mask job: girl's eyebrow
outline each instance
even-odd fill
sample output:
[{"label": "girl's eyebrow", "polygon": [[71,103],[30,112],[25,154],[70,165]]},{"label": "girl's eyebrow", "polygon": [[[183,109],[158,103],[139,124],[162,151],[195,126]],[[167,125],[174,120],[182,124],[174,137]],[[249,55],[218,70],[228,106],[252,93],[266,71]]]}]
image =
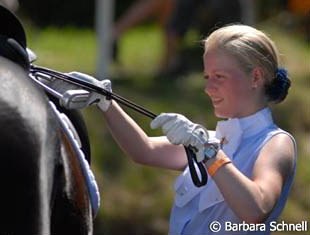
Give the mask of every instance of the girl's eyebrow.
[{"label": "girl's eyebrow", "polygon": [[[229,70],[228,69],[224,69],[220,68],[221,69],[215,69],[210,72],[215,73],[220,73],[229,74]],[[204,70],[203,73],[206,74],[207,74],[207,70]]]}]

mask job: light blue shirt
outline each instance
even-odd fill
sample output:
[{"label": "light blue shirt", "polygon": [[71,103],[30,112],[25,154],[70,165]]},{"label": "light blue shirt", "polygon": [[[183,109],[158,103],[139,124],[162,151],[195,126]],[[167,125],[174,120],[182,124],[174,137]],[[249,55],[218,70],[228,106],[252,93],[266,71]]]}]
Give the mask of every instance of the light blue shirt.
[{"label": "light blue shirt", "polygon": [[[221,235],[236,234],[240,235],[245,234],[270,234],[268,226],[270,222],[277,220],[285,205],[293,180],[295,174],[297,153],[295,151],[295,161],[293,170],[286,180],[279,198],[274,208],[264,224],[265,227],[259,227],[252,229],[248,229],[245,231],[225,231],[228,222],[230,223],[239,224],[243,223],[231,209],[221,194],[212,178],[209,175],[209,180],[206,186],[199,188],[195,187],[191,180],[188,168],[177,178],[175,185],[175,202],[171,212],[169,234],[174,235]],[[253,115],[239,119],[231,119],[219,122],[215,133],[211,131],[209,134],[218,138],[225,137],[227,144],[223,146],[223,150],[237,168],[247,177],[251,178],[253,167],[261,149],[273,136],[282,133],[288,134],[295,144],[294,138],[289,134],[276,126],[273,121],[269,107],[261,110]],[[210,226],[215,221],[222,227],[216,232],[212,232]]]}]

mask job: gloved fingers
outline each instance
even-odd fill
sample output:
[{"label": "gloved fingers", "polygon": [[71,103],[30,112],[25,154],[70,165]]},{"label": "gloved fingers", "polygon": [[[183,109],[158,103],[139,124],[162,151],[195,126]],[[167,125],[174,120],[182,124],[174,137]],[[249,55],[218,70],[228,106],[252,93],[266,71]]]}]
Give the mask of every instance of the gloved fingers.
[{"label": "gloved fingers", "polygon": [[[101,81],[90,75],[84,73],[73,71],[66,74],[68,75],[75,78],[89,83],[100,87],[104,88],[106,88],[102,86],[102,81]],[[102,80],[105,81],[107,80]]]},{"label": "gloved fingers", "polygon": [[[178,131],[179,133],[178,128],[173,128],[175,129],[170,129],[165,132],[165,134],[170,142],[173,144],[177,145],[180,144],[181,140],[181,139],[178,133]],[[175,123],[174,124],[175,126]]]},{"label": "gloved fingers", "polygon": [[[96,79],[96,78],[84,73],[74,71],[69,73],[68,74],[68,75],[92,84],[99,87],[104,89],[110,92],[112,92],[112,86],[111,81],[107,79],[101,80]],[[92,92],[93,94],[92,98],[89,103],[90,104],[97,103],[101,100],[99,107],[103,110],[107,109],[110,103],[110,101],[108,101],[104,95],[99,94],[94,91]],[[103,103],[106,102],[106,103],[104,106]]]},{"label": "gloved fingers", "polygon": [[101,81],[99,81],[99,86],[104,89],[110,92],[112,92],[112,84],[110,80],[106,79],[105,79]]},{"label": "gloved fingers", "polygon": [[83,77],[83,73],[81,73],[76,71],[72,71],[67,73],[66,74],[73,77],[79,78]]},{"label": "gloved fingers", "polygon": [[94,80],[96,80],[95,78],[87,74],[75,71],[73,71],[66,74],[68,75],[78,79],[83,80],[87,82],[94,83]]},{"label": "gloved fingers", "polygon": [[165,124],[164,122],[163,125],[161,127],[164,134],[168,134],[166,133],[171,132],[178,127],[179,123],[173,119],[169,119],[171,120],[166,120]]},{"label": "gloved fingers", "polygon": [[76,78],[87,82],[97,86],[106,90],[110,92],[112,92],[112,86],[111,81],[107,79],[101,80],[96,79],[96,78],[91,76],[87,74],[82,73],[74,71],[67,74],[69,75]]},{"label": "gloved fingers", "polygon": [[51,88],[62,94],[66,92],[68,90],[73,90],[80,89],[80,87],[76,85],[66,82],[62,80],[56,79],[54,79],[54,80],[48,83],[47,85]]},{"label": "gloved fingers", "polygon": [[174,128],[169,130],[169,133],[168,131],[167,136],[171,143],[176,144],[182,144],[187,145],[188,142],[190,138],[190,136],[186,130],[186,126],[182,125],[184,123],[178,124],[180,125],[175,125],[175,127]]},{"label": "gloved fingers", "polygon": [[103,97],[97,93],[95,92],[91,92],[88,100],[87,103],[88,106],[94,104],[99,103],[100,101]]},{"label": "gloved fingers", "polygon": [[157,124],[155,120],[155,125],[158,125],[158,127],[161,127],[163,132],[167,137],[169,141],[173,144],[179,144],[179,141],[178,136],[179,136],[178,132],[180,132],[182,128],[184,128],[181,122],[183,122],[178,119],[178,115],[174,114],[161,114],[158,118],[157,120],[159,120]]},{"label": "gloved fingers", "polygon": [[203,126],[199,124],[196,124],[194,128],[194,130],[199,130],[200,134],[204,134],[205,135],[209,138],[208,130]]},{"label": "gloved fingers", "polygon": [[192,135],[196,137],[200,142],[205,143],[208,141],[209,137],[208,131],[202,126],[198,124],[196,124],[192,131]]},{"label": "gloved fingers", "polygon": [[159,115],[153,120],[152,121],[150,125],[152,129],[157,129],[155,128],[163,127],[164,124],[171,121],[172,120],[177,118],[177,114],[173,113],[162,113]]},{"label": "gloved fingers", "polygon": [[175,135],[175,140],[180,144],[182,144],[186,146],[192,145],[192,142],[194,138],[195,140],[195,136],[193,136],[193,133],[192,133],[195,126],[195,124],[190,121],[183,116],[179,119],[177,121],[178,124],[174,131],[173,135]]},{"label": "gloved fingers", "polygon": [[65,92],[60,100],[60,105],[67,109],[81,109],[87,106],[87,104],[89,100],[91,94],[88,91],[79,89],[81,90],[74,89],[76,90],[68,90]]},{"label": "gloved fingers", "polygon": [[156,128],[161,127],[164,133],[172,144],[183,144],[186,146],[190,145],[191,141],[192,133],[192,131],[195,126],[192,122],[182,115],[174,113],[163,113],[158,116],[151,122],[151,126],[153,129]]},{"label": "gloved fingers", "polygon": [[111,104],[111,100],[109,100],[104,97],[104,98],[101,99],[101,100],[97,105],[101,111],[102,110],[104,112],[108,110]]},{"label": "gloved fingers", "polygon": [[84,81],[91,84],[98,86],[99,81],[93,77],[87,74],[79,72],[73,71],[74,72],[70,72],[66,74],[68,75],[82,81]]},{"label": "gloved fingers", "polygon": [[207,142],[203,139],[203,138],[195,136],[196,135],[192,135],[190,140],[189,141],[190,145],[191,145],[197,148],[198,149],[203,148],[205,143]]}]

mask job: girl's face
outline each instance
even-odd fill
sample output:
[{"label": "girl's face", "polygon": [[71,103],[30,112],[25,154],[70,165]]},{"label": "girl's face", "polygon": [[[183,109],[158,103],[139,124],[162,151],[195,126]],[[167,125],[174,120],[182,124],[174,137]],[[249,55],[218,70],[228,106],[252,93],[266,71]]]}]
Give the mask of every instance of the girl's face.
[{"label": "girl's face", "polygon": [[261,108],[256,95],[254,87],[255,87],[252,76],[244,72],[235,58],[221,50],[217,49],[212,49],[204,54],[204,77],[206,81],[205,88],[205,92],[210,98],[212,102],[216,116],[222,118],[238,118],[250,115],[256,112],[260,108]]}]

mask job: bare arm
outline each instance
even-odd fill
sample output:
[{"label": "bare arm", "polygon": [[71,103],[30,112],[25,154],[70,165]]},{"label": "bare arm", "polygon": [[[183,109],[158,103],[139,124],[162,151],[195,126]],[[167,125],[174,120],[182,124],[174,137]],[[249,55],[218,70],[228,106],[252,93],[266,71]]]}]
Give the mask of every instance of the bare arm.
[{"label": "bare arm", "polygon": [[[292,171],[294,159],[294,145],[290,137],[284,134],[280,134],[273,137],[262,149],[254,166],[253,175],[251,179],[242,174],[233,164],[229,164],[225,165],[218,170],[213,177],[216,183],[223,195],[225,199],[235,213],[243,220],[249,223],[256,223],[264,221],[271,211],[280,195],[283,185],[288,174]],[[220,151],[216,158],[225,157],[224,151]],[[209,161],[206,166],[210,166],[213,162]]]},{"label": "bare arm", "polygon": [[136,162],[142,164],[176,170],[180,170],[184,169],[187,163],[185,152],[182,146],[177,146],[173,145],[164,137],[149,137],[137,124],[131,117],[125,113],[117,103],[113,101],[111,106],[104,114],[105,119],[109,129],[116,142],[127,155]]}]

